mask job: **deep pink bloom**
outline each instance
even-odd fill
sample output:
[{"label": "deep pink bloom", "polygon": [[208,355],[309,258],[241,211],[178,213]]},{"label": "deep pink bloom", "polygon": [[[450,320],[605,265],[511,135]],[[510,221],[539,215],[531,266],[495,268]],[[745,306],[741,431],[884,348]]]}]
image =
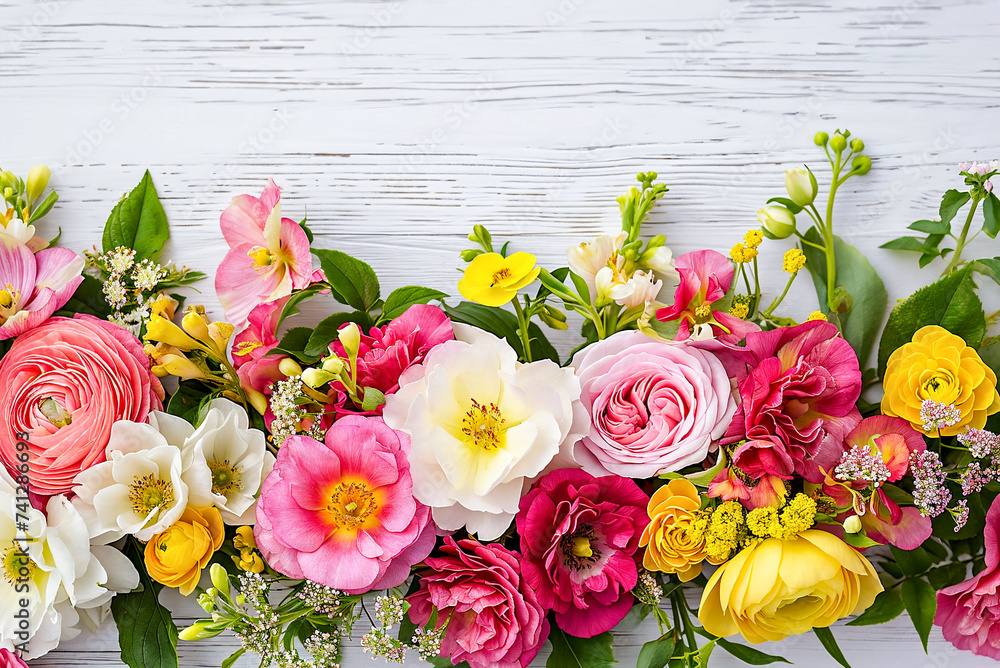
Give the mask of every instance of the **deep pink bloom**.
[{"label": "deep pink bloom", "polygon": [[271,179],[259,199],[250,195],[237,195],[221,217],[221,229],[230,249],[218,267],[215,285],[220,302],[225,309],[228,321],[238,329],[243,327],[249,314],[257,305],[276,300],[310,284],[314,277],[308,239],[303,229],[293,220],[280,217],[280,190]]},{"label": "deep pink bloom", "polygon": [[1000,576],[1000,497],[996,497],[992,504],[986,518],[985,535],[985,568],[971,579],[941,590],[937,592],[937,608],[934,623],[942,627],[943,636],[959,649],[968,650],[976,654],[1000,660]]},{"label": "deep pink bloom", "polygon": [[3,647],[0,651],[0,668],[29,668],[28,664],[14,653]]},{"label": "deep pink bloom", "polygon": [[279,342],[277,335],[278,319],[289,297],[285,297],[274,301],[258,305],[251,310],[247,319],[247,326],[234,337],[232,347],[233,366],[238,369],[247,364],[258,361],[267,355]]},{"label": "deep pink bloom", "polygon": [[83,279],[81,274],[85,263],[84,258],[68,249],[57,247],[47,248],[34,253],[28,247],[0,229],[0,340],[15,337],[41,324],[70,299]]},{"label": "deep pink bloom", "polygon": [[[367,334],[361,336],[358,358],[357,382],[360,387],[372,387],[387,395],[394,393],[399,387],[399,380],[404,371],[414,365],[421,363],[428,352],[441,343],[454,339],[452,323],[440,307],[418,304],[410,307],[402,314],[383,327],[372,327]],[[330,350],[342,359],[348,359],[340,340],[334,340]],[[361,412],[341,397],[342,412]],[[382,414],[382,405],[373,413]]]},{"label": "deep pink bloom", "polygon": [[431,553],[435,539],[429,508],[413,500],[408,461],[409,437],[388,427],[378,418],[348,416],[333,424],[322,443],[305,436],[289,436],[280,449],[273,471],[265,478],[257,508],[256,541],[268,564],[291,578],[306,578],[352,594],[400,586],[410,574],[410,568]]},{"label": "deep pink bloom", "polygon": [[522,572],[528,585],[535,590],[542,606],[555,612],[556,624],[566,633],[580,637],[591,637],[611,629],[623,619],[633,604],[632,590],[638,582],[636,555],[642,533],[649,521],[645,508],[649,500],[632,480],[616,476],[595,477],[579,469],[560,469],[543,476],[521,501],[516,521],[523,556]]},{"label": "deep pink bloom", "polygon": [[428,558],[425,562],[429,569],[420,574],[420,589],[409,597],[411,620],[420,627],[429,623],[433,608],[438,611],[438,628],[450,619],[441,647],[441,655],[450,658],[455,665],[465,661],[473,668],[526,668],[536,656],[547,638],[550,630],[545,610],[539,603],[535,592],[522,577],[520,564],[521,556],[497,543],[483,544],[471,539],[457,541],[447,536],[441,551],[447,556]]},{"label": "deep pink bloom", "polygon": [[822,469],[829,470],[837,464],[844,450],[845,437],[862,419],[855,405],[861,391],[861,374],[857,357],[850,345],[840,336],[836,327],[826,321],[810,321],[797,326],[746,334],[746,348],[724,349],[718,352],[738,381],[740,402],[735,416],[722,440],[723,445],[738,443],[745,440],[755,441],[764,447],[741,448],[733,456],[733,463],[744,471],[750,470],[788,479],[794,472],[812,482],[823,482]]}]

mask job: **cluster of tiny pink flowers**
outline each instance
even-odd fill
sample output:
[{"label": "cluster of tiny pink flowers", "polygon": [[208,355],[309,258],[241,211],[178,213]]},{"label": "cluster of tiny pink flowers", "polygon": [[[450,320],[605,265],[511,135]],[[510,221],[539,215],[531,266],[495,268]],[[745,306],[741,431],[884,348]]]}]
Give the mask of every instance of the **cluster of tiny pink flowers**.
[{"label": "cluster of tiny pink flowers", "polygon": [[944,471],[938,454],[930,450],[920,452],[913,452],[910,457],[910,471],[913,477],[915,489],[914,494],[914,504],[924,516],[935,517],[945,510],[952,497],[946,485],[946,475]]},{"label": "cluster of tiny pink flowers", "polygon": [[969,516],[969,509],[967,504],[967,500],[963,499],[958,503],[957,509],[953,513],[955,524],[954,531],[957,533],[964,527],[968,520]]},{"label": "cluster of tiny pink flowers", "polygon": [[881,456],[869,446],[865,445],[861,446],[855,445],[848,451],[844,453],[839,463],[834,470],[834,474],[842,481],[852,481],[861,480],[872,484],[877,487],[890,478],[891,473]]},{"label": "cluster of tiny pink flowers", "polygon": [[976,458],[984,458],[988,456],[1000,454],[1000,436],[987,430],[973,428],[969,427],[964,433],[958,435],[957,438],[960,443],[969,449],[970,453]]},{"label": "cluster of tiny pink flowers", "polygon": [[971,494],[980,492],[985,485],[993,481],[997,473],[990,468],[982,469],[978,463],[973,462],[968,467],[966,471],[961,478],[962,491],[963,495],[967,496]]},{"label": "cluster of tiny pink flowers", "polygon": [[958,423],[961,419],[961,412],[954,404],[946,404],[929,399],[925,399],[921,405],[920,418],[923,423],[923,431],[928,432],[949,427]]}]

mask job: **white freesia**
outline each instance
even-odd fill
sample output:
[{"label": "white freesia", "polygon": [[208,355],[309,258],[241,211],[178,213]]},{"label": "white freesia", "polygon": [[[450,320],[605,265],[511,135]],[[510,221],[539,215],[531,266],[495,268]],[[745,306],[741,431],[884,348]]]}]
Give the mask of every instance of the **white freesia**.
[{"label": "white freesia", "polygon": [[256,502],[263,480],[271,470],[275,462],[274,456],[267,451],[265,435],[262,431],[250,427],[248,415],[242,407],[229,400],[220,398],[212,401],[199,427],[184,439],[183,447],[184,478],[190,489],[190,504],[200,507],[213,505],[218,508],[225,523],[233,525],[253,525],[256,521]]},{"label": "white freesia", "polygon": [[445,342],[431,351],[422,365],[413,366],[404,373],[399,391],[387,397],[383,418],[390,427],[406,432],[411,437],[410,463],[414,498],[431,507],[435,523],[443,530],[456,530],[464,526],[482,540],[494,540],[503,534],[515,516],[523,492],[537,476],[551,469],[577,466],[572,457],[572,447],[589,428],[589,419],[580,402],[580,384],[572,371],[547,360],[519,365],[515,351],[504,341],[477,328],[454,324],[457,340]]},{"label": "white freesia", "polygon": [[650,271],[669,289],[678,285],[680,278],[674,262],[672,250],[666,246],[660,246],[655,251],[651,257],[645,260],[642,264]]},{"label": "white freesia", "polygon": [[647,273],[638,269],[625,283],[613,283],[608,290],[609,297],[620,305],[630,308],[642,305],[654,301],[662,288],[663,282],[659,280],[651,273]]},{"label": "white freesia", "polygon": [[585,242],[567,249],[568,266],[572,272],[584,279],[593,295],[595,291],[597,274],[611,262],[612,258],[622,247],[628,235],[623,232],[614,237],[609,234],[601,234],[592,242]]}]

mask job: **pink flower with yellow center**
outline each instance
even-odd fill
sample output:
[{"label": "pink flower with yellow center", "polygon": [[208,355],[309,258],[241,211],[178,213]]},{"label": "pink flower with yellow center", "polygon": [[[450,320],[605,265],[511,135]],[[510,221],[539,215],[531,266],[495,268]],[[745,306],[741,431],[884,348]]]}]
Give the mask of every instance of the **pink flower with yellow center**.
[{"label": "pink flower with yellow center", "polygon": [[399,586],[409,576],[411,567],[424,559],[434,546],[435,534],[428,507],[414,500],[407,456],[409,452],[409,437],[386,426],[379,418],[348,416],[336,422],[327,433],[324,444],[305,436],[288,437],[280,450],[272,473],[265,479],[258,505],[254,537],[264,558],[276,570],[295,579],[305,578],[353,594]]},{"label": "pink flower with yellow center", "polygon": [[84,266],[84,259],[69,249],[56,247],[43,249],[34,254],[27,244],[0,230],[0,340],[13,338],[41,324],[70,299],[83,279],[81,274]]}]

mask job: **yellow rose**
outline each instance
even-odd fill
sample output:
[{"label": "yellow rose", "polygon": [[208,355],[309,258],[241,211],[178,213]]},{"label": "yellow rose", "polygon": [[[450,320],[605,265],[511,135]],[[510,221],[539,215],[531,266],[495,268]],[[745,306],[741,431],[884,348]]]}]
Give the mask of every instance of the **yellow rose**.
[{"label": "yellow rose", "polygon": [[181,594],[188,595],[196,588],[202,571],[222,544],[224,537],[224,525],[219,511],[215,507],[197,508],[189,506],[175,523],[162,532],[153,536],[146,546],[144,555],[147,570],[152,578],[168,587],[178,588]]},{"label": "yellow rose", "polygon": [[926,399],[945,406],[953,406],[960,418],[957,423],[940,429],[940,435],[950,436],[965,432],[966,427],[983,428],[989,415],[1000,411],[1000,395],[997,391],[997,376],[981,359],[975,350],[967,346],[963,339],[934,324],[918,330],[911,341],[893,352],[888,361],[884,382],[885,395],[880,406],[884,414],[907,419],[917,430],[923,430],[924,421],[921,416],[921,406]]},{"label": "yellow rose", "polygon": [[788,636],[804,633],[815,627],[827,627],[844,616],[861,613],[869,607],[883,588],[873,567],[861,554],[830,533],[810,528],[789,541],[769,538],[744,549],[715,572],[704,590],[698,617],[707,631],[721,637],[739,633],[750,643],[781,640]]},{"label": "yellow rose", "polygon": [[498,307],[508,303],[516,296],[518,290],[532,283],[540,272],[540,268],[535,267],[536,257],[526,252],[517,252],[505,258],[497,253],[484,253],[475,257],[466,269],[464,276],[458,283],[458,288],[461,295],[472,302],[493,307]]},{"label": "yellow rose", "polygon": [[701,563],[706,559],[703,533],[697,537],[691,530],[691,524],[698,518],[696,514],[700,507],[700,499],[696,487],[686,479],[674,479],[654,493],[647,507],[647,511],[651,521],[641,536],[640,547],[647,547],[642,564],[646,570],[677,574],[681,581],[686,582],[698,576],[701,571]]}]

